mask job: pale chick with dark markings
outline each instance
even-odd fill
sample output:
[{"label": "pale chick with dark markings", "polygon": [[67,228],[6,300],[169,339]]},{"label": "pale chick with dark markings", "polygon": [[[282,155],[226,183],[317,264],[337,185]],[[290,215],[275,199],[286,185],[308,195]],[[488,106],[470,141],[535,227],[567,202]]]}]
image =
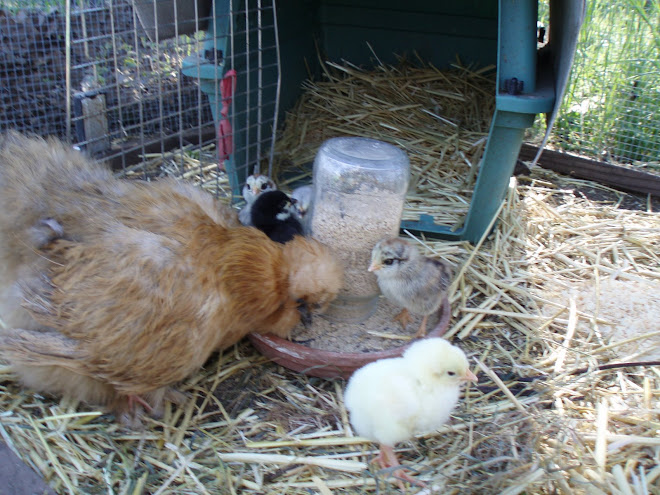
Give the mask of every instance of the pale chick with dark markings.
[{"label": "pale chick with dark markings", "polygon": [[350,423],[356,433],[380,445],[380,451],[376,460],[383,469],[394,468],[393,474],[403,491],[403,480],[422,486],[426,485],[403,471],[394,451],[395,444],[412,439],[416,435],[431,433],[446,423],[459,399],[461,385],[469,381],[477,382],[477,377],[470,371],[468,361],[463,351],[442,338],[426,338],[414,342],[404,353],[402,357],[378,360],[360,368],[350,377],[344,395],[345,406],[350,415]]},{"label": "pale chick with dark markings", "polygon": [[242,190],[243,199],[247,202],[239,212],[239,220],[243,225],[252,226],[252,220],[251,209],[253,204],[259,195],[265,192],[277,190],[277,188],[275,184],[268,176],[256,173],[248,176]]},{"label": "pale chick with dark markings", "polygon": [[162,412],[163,400],[185,400],[175,389],[178,383],[199,369],[214,351],[229,347],[251,332],[270,333],[285,337],[301,320],[300,304],[324,310],[342,286],[342,268],[330,250],[316,241],[299,237],[284,245],[270,241],[263,232],[239,224],[235,211],[199,188],[174,179],[148,182],[115,179],[109,170],[54,139],[28,138],[13,132],[0,137],[0,315],[7,328],[0,328],[0,355],[9,362],[22,383],[41,392],[66,395],[97,405],[109,406],[126,425],[138,426],[141,404],[155,416]]},{"label": "pale chick with dark markings", "polygon": [[387,299],[404,308],[395,318],[405,328],[411,321],[410,312],[424,316],[421,325],[414,337],[416,338],[425,336],[428,317],[439,310],[446,295],[446,291],[452,281],[452,272],[449,266],[444,262],[421,255],[415,246],[403,239],[397,238],[390,238],[379,241],[372,250],[371,263],[367,270],[376,274],[380,290]]}]

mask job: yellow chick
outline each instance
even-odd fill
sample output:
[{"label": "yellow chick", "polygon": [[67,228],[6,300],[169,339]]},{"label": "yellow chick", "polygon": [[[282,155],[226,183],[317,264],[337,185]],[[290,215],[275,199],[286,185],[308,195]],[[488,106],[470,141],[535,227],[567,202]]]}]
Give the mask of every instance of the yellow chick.
[{"label": "yellow chick", "polygon": [[381,292],[387,299],[404,308],[394,319],[399,321],[404,328],[409,324],[412,318],[408,312],[423,315],[423,320],[414,338],[426,336],[426,328],[428,317],[435,312],[439,310],[452,277],[452,272],[448,265],[442,261],[422,256],[414,246],[401,238],[390,238],[379,241],[372,250],[371,263],[367,270],[376,274]]},{"label": "yellow chick", "polygon": [[[442,338],[428,338],[414,342],[404,353],[402,357],[378,360],[368,364],[357,370],[350,378],[345,391],[344,400],[354,430],[357,434],[380,444],[380,452],[376,460],[383,469],[400,467],[394,448],[395,443],[409,440],[416,435],[429,433],[439,428],[449,419],[451,412],[458,402],[461,384],[467,381],[477,381],[477,377],[470,371],[468,361],[463,351]],[[396,468],[393,475],[399,479],[398,484],[403,489],[402,479],[420,486],[425,484]]]}]

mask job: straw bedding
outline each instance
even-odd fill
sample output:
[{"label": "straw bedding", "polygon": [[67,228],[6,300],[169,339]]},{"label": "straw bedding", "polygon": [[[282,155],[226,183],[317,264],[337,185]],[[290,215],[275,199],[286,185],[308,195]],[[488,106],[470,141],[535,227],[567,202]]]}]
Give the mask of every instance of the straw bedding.
[{"label": "straw bedding", "polygon": [[[660,480],[660,365],[637,352],[658,343],[657,300],[651,295],[660,281],[660,215],[647,209],[629,210],[620,207],[622,194],[538,170],[511,187],[492,237],[476,245],[415,239],[427,255],[443,257],[459,268],[450,292],[453,314],[447,337],[467,351],[480,382],[468,389],[449,423],[439,431],[398,446],[402,461],[430,485],[431,489],[410,488],[409,493],[505,493],[659,494]],[[58,493],[223,493],[307,494],[399,492],[369,462],[378,447],[352,434],[342,399],[343,381],[307,378],[269,363],[245,342],[215,357],[181,387],[191,396],[185,406],[169,406],[162,420],[148,420],[144,431],[123,431],[112,419],[82,404],[41,396],[17,386],[8,368],[0,368],[0,434],[10,447],[45,476]],[[341,115],[358,115],[363,108],[323,115],[288,123],[283,142],[297,135],[301,146],[286,156],[280,147],[281,165],[293,169],[312,158],[314,146],[327,137],[325,119],[337,118],[340,133],[388,137],[411,153],[416,186],[409,196],[405,215],[413,217],[423,210],[457,224],[470,191],[466,179],[478,160],[480,132],[460,129],[470,123],[470,114],[452,116],[439,100],[437,113],[459,124],[458,137],[437,137],[436,150],[423,151],[433,140],[411,131],[422,128],[399,119],[397,112],[375,112],[381,128],[342,121]],[[418,69],[416,84],[401,76],[398,81],[402,88],[422,86],[437,93],[452,92],[455,84],[433,68]],[[352,83],[395,76],[386,68],[364,74],[347,64],[331,82],[349,95]],[[200,171],[204,161],[190,165],[189,179],[220,189],[227,186],[223,175]],[[611,200],[595,202],[576,192],[585,186],[598,189]],[[319,85],[310,85],[306,94],[313,98]],[[638,336],[645,339],[643,346],[630,346]],[[387,128],[410,129],[410,135]]]}]

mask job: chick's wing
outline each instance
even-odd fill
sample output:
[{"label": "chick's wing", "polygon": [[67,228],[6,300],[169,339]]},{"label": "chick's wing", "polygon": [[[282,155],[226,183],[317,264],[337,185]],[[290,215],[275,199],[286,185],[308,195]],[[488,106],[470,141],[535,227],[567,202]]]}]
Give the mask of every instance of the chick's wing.
[{"label": "chick's wing", "polygon": [[358,370],[351,378],[345,394],[345,404],[351,415],[351,423],[359,434],[384,444],[391,445],[397,442],[409,439],[414,433],[414,429],[420,408],[420,399],[417,395],[414,381],[407,372],[405,363],[401,358],[376,361]]}]

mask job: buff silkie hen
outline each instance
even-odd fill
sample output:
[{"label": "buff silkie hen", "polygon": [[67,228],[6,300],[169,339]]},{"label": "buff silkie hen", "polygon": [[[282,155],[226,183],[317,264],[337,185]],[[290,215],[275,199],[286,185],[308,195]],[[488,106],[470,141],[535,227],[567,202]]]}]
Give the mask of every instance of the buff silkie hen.
[{"label": "buff silkie hen", "polygon": [[422,256],[416,248],[404,239],[396,238],[390,238],[379,241],[372,250],[371,263],[367,270],[376,274],[379,287],[383,295],[389,300],[404,308],[395,318],[405,328],[411,321],[410,312],[423,315],[422,322],[414,338],[425,336],[428,317],[439,310],[452,278],[452,273],[450,267],[442,261]]},{"label": "buff silkie hen", "polygon": [[398,480],[399,486],[403,489],[402,479],[418,485],[425,485],[403,471],[394,451],[394,444],[412,439],[416,435],[431,433],[448,421],[451,412],[458,402],[461,384],[470,381],[477,381],[477,377],[470,371],[468,361],[462,350],[441,338],[428,338],[416,341],[405,351],[402,357],[378,360],[368,364],[357,370],[348,381],[344,396],[345,406],[350,415],[350,423],[357,434],[380,444],[380,453],[376,459],[382,468],[395,468],[393,474]]},{"label": "buff silkie hen", "polygon": [[303,237],[281,246],[256,229],[239,226],[235,212],[194,186],[170,179],[151,183],[115,179],[109,171],[56,140],[31,139],[12,132],[0,140],[0,314],[7,328],[0,329],[0,355],[9,361],[22,383],[43,392],[68,395],[98,405],[108,405],[126,425],[139,425],[140,403],[154,414],[161,412],[163,400],[182,400],[182,395],[173,391],[176,384],[200,368],[213,352],[230,346],[251,332],[270,332],[283,337],[301,320],[300,306],[324,309],[342,286],[342,268],[326,246]]}]

